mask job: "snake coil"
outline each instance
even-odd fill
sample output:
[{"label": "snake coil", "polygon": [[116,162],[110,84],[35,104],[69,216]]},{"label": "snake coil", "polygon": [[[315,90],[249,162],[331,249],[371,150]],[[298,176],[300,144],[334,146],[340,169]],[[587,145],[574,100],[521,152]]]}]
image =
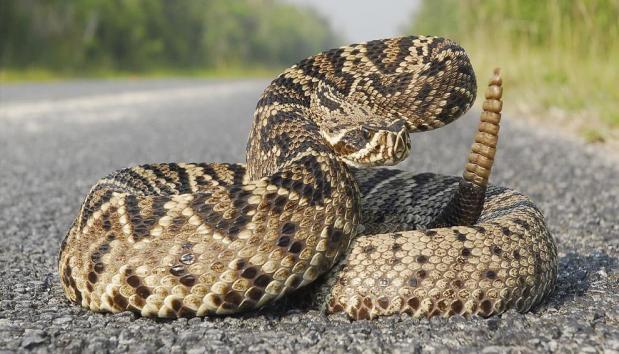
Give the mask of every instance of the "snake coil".
[{"label": "snake coil", "polygon": [[60,249],[59,272],[66,297],[93,311],[134,311],[144,316],[179,317],[229,314],[258,308],[327,275],[322,291],[327,312],[345,311],[352,319],[367,319],[395,313],[408,313],[414,316],[493,315],[512,307],[525,312],[552,291],[556,277],[556,249],[539,210],[524,194],[487,184],[495,152],[501,107],[502,83],[498,70],[490,82],[479,129],[462,179],[426,173],[417,175],[392,169],[371,167],[397,164],[411,152],[411,134],[445,126],[470,108],[476,93],[476,79],[465,51],[452,41],[435,37],[412,36],[360,43],[327,51],[305,59],[283,72],[267,87],[257,105],[247,148],[247,164],[205,163],[148,164],[120,170],[98,181],[88,194]]}]

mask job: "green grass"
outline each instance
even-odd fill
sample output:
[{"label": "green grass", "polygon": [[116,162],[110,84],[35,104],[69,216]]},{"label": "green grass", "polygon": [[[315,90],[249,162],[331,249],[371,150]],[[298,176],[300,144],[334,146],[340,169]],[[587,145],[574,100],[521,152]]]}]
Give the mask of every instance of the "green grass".
[{"label": "green grass", "polygon": [[589,141],[597,142],[619,139],[619,67],[609,61],[568,56],[558,59],[546,51],[540,50],[530,50],[525,54],[513,51],[509,48],[501,48],[500,44],[492,46],[483,41],[466,41],[463,45],[470,54],[473,65],[477,74],[480,88],[479,97],[482,97],[486,79],[496,65],[502,68],[505,89],[504,102],[504,113],[515,115],[526,114],[545,123],[575,131]]},{"label": "green grass", "polygon": [[503,68],[505,92],[504,97],[504,112],[512,116],[525,115],[556,128],[572,130],[590,142],[619,141],[619,50],[619,0],[574,1],[570,0],[425,0],[407,32],[445,36],[459,42],[468,52],[478,77],[481,97],[486,81],[495,66]]},{"label": "green grass", "polygon": [[29,82],[42,82],[59,81],[71,79],[127,79],[183,77],[200,78],[271,78],[278,74],[282,69],[254,68],[229,68],[214,70],[207,70],[157,69],[140,72],[105,70],[101,70],[82,72],[75,72],[57,71],[41,68],[15,69],[4,69],[0,68],[0,83],[7,84]]}]

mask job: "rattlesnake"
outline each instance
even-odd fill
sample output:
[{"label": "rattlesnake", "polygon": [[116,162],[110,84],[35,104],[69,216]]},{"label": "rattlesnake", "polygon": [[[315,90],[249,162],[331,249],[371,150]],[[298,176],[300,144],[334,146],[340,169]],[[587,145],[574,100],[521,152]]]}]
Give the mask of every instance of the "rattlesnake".
[{"label": "rattlesnake", "polygon": [[409,156],[410,133],[429,130],[448,124],[468,110],[475,98],[476,80],[465,50],[450,40],[434,37],[412,36],[351,45],[314,55],[287,69],[268,86],[258,102],[247,148],[247,164],[203,163],[153,164],[119,170],[95,183],[61,246],[58,269],[67,298],[94,311],[134,311],[146,316],[173,317],[235,313],[258,308],[312,282],[326,273],[324,284],[316,291],[328,313],[343,311],[355,320],[403,312],[414,316],[491,315],[513,308],[524,312],[547,296],[554,287],[557,268],[556,248],[540,212],[526,196],[506,188],[486,186],[493,161],[501,109],[501,79],[497,71],[489,84],[478,133],[463,178],[411,173],[373,166],[392,165]]}]

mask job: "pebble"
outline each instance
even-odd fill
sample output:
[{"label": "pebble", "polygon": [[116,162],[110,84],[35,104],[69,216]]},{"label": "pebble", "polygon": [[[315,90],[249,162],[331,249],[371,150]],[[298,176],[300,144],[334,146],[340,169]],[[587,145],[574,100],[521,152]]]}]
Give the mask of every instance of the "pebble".
[{"label": "pebble", "polygon": [[63,325],[69,323],[73,321],[73,319],[72,317],[64,316],[65,317],[60,317],[53,320],[53,323],[56,325]]},{"label": "pebble", "polygon": [[26,330],[21,343],[21,347],[27,349],[31,349],[35,347],[40,344],[45,343],[46,339],[45,333],[41,330]]}]

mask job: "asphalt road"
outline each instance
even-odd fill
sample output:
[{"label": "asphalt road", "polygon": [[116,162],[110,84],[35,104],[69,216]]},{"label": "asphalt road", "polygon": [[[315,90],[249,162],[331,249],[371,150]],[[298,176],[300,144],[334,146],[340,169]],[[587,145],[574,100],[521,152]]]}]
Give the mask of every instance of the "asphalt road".
[{"label": "asphalt road", "polygon": [[[91,313],[67,302],[62,293],[56,268],[57,249],[85,194],[97,178],[128,165],[160,161],[242,161],[253,108],[266,81],[157,80],[153,81],[78,82],[55,84],[0,86],[0,352],[26,351],[91,352],[283,352],[303,351],[316,352],[537,352],[619,352],[619,160],[603,155],[602,151],[559,136],[554,133],[510,120],[508,92],[499,151],[492,183],[510,186],[531,196],[544,212],[559,249],[560,266],[557,290],[545,304],[526,314],[511,312],[492,318],[414,320],[404,316],[352,323],[342,316],[326,316],[297,300],[298,294],[259,312],[236,317],[164,321],[139,318],[129,313],[115,315]],[[473,113],[440,130],[413,136],[413,156],[399,166],[405,170],[460,174],[478,116]]]}]

